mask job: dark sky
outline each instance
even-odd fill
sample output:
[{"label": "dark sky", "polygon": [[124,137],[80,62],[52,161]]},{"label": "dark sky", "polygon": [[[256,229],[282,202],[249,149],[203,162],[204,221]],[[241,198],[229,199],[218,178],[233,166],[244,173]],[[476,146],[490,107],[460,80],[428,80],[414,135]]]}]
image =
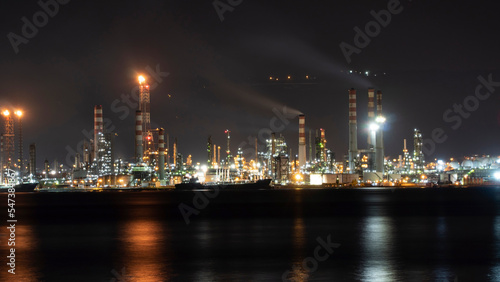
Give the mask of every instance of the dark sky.
[{"label": "dark sky", "polygon": [[[472,154],[499,154],[500,126],[499,90],[483,101],[459,124],[443,121],[443,114],[475,93],[479,75],[499,82],[500,47],[498,10],[495,1],[468,1],[466,5],[455,1],[401,1],[402,12],[392,15],[390,22],[348,63],[339,46],[342,41],[354,46],[355,26],[363,29],[373,18],[369,11],[387,9],[389,1],[243,1],[230,12],[225,12],[221,21],[211,1],[73,1],[63,5],[25,44],[19,44],[17,55],[7,35],[12,32],[22,37],[23,16],[32,22],[34,14],[42,10],[37,1],[3,1],[1,5],[0,84],[0,106],[24,108],[25,144],[36,142],[39,164],[46,158],[63,162],[69,154],[93,127],[93,105],[100,104],[118,136],[116,140],[117,155],[126,158],[133,156],[134,108],[125,107],[120,95],[129,95],[137,82],[137,74],[148,74],[146,67],[168,73],[151,93],[152,124],[166,128],[171,140],[177,136],[180,154],[193,154],[194,161],[206,161],[206,139],[210,134],[215,142],[225,148],[224,129],[232,130],[233,152],[240,143],[265,131],[274,116],[273,108],[281,111],[285,105],[290,113],[304,112],[308,129],[325,128],[328,145],[340,161],[347,150],[348,139],[347,132],[348,88],[358,88],[359,147],[366,145],[365,121],[368,86],[384,92],[384,112],[388,119],[384,137],[387,155],[396,156],[401,153],[403,138],[412,139],[413,128],[420,128],[425,138],[431,138],[434,128],[442,128],[448,137],[428,159],[439,157],[459,157]],[[297,152],[298,126],[296,117],[282,131],[293,151]],[[345,73],[350,70],[371,71],[370,76]],[[269,83],[269,76],[281,77],[281,82]],[[287,75],[292,75],[291,83],[281,83]],[[128,116],[123,108],[129,108]]]}]

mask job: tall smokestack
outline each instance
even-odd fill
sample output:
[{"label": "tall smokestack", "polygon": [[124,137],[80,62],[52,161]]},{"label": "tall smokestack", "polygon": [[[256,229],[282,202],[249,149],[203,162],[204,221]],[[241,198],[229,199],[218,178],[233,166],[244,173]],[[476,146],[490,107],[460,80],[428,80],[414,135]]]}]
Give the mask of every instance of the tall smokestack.
[{"label": "tall smokestack", "polygon": [[320,139],[322,147],[321,152],[322,159],[321,161],[325,162],[327,161],[327,157],[326,150],[327,152],[326,146],[326,142],[325,131],[322,127],[320,130]]},{"label": "tall smokestack", "polygon": [[216,155],[217,149],[216,144],[213,144],[213,161],[211,165],[213,166],[217,163],[217,159]]},{"label": "tall smokestack", "polygon": [[382,93],[379,89],[379,91],[377,91],[377,117],[379,126],[379,130],[377,131],[376,140],[376,171],[384,173],[384,155],[383,132],[383,128],[385,119],[382,114]]},{"label": "tall smokestack", "polygon": [[146,138],[151,137],[151,133],[150,110],[150,89],[148,84],[143,76],[139,76],[139,83],[140,83],[139,87],[140,91],[139,102],[139,109],[142,113],[142,121],[143,141],[143,145],[145,150],[151,150],[151,146],[148,144],[150,140]]},{"label": "tall smokestack", "polygon": [[353,87],[349,91],[349,168],[351,173],[353,173],[355,169],[355,161],[357,158],[358,151],[357,142],[357,119],[356,112],[357,114],[356,107],[356,91]]},{"label": "tall smokestack", "polygon": [[299,168],[306,165],[306,148],[305,127],[305,115],[301,114],[300,116],[299,114],[299,146],[298,150],[299,160]]},{"label": "tall smokestack", "polygon": [[173,160],[174,168],[177,169],[177,138],[174,139],[173,150]]},{"label": "tall smokestack", "polygon": [[271,138],[272,145],[271,149],[272,157],[274,157],[275,151],[275,143],[276,137],[275,139],[275,135],[274,131],[271,135],[272,140]]},{"label": "tall smokestack", "polygon": [[98,143],[99,137],[99,133],[103,133],[103,115],[102,106],[97,104],[94,108],[94,159],[97,160],[99,155],[99,141]]},{"label": "tall smokestack", "polygon": [[220,168],[221,161],[220,152],[221,147],[219,145],[217,148],[217,163]]},{"label": "tall smokestack", "polygon": [[142,163],[143,157],[143,145],[142,124],[142,112],[140,111],[136,111],[136,117],[135,138],[135,144],[136,148],[135,153],[135,158],[137,163]]},{"label": "tall smokestack", "polygon": [[258,160],[258,140],[259,139],[255,138],[255,145],[254,143],[255,147],[255,161],[257,164]]},{"label": "tall smokestack", "polygon": [[[369,88],[368,91],[368,122],[369,124],[374,122],[375,120],[375,114],[374,99],[375,91],[373,88]],[[373,149],[375,140],[372,140],[373,137],[370,131],[368,133],[368,142],[367,140],[368,145],[368,149]]]},{"label": "tall smokestack", "polygon": [[158,145],[159,157],[159,163],[158,161],[159,167],[158,169],[159,173],[159,180],[161,181],[165,180],[165,147],[164,134],[164,130],[165,129],[161,128],[159,130],[159,141]]}]

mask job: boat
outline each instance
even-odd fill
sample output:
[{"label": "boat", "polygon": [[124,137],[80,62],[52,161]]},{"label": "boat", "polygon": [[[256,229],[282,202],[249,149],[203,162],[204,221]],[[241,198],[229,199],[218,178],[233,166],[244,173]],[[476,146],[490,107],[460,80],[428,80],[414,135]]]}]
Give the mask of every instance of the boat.
[{"label": "boat", "polygon": [[15,192],[34,192],[36,187],[37,187],[38,183],[34,182],[36,183],[22,183],[12,186],[7,185],[3,186],[0,186],[0,192],[8,192],[8,189],[13,188],[15,189]]},{"label": "boat", "polygon": [[207,184],[203,184],[196,182],[191,181],[187,183],[176,184],[175,187],[176,190],[207,190],[205,189],[214,190],[218,189],[221,190],[258,190],[273,189],[270,185],[272,179],[262,179],[255,182],[243,183],[225,183]]}]

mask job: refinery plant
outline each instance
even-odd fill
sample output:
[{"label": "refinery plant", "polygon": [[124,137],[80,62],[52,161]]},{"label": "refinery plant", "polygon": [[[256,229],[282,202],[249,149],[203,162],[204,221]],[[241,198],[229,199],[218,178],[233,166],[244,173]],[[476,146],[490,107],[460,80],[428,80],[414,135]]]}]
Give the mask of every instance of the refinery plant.
[{"label": "refinery plant", "polygon": [[[466,156],[461,164],[454,160],[447,161],[435,159],[429,162],[425,161],[422,132],[415,128],[413,134],[413,152],[408,151],[407,139],[403,139],[402,154],[395,159],[384,155],[384,125],[386,120],[382,111],[382,91],[371,88],[367,89],[368,102],[367,109],[367,148],[358,148],[357,91],[352,88],[348,90],[348,154],[341,153],[343,160],[337,160],[334,149],[327,147],[326,129],[309,129],[306,139],[306,114],[298,114],[298,149],[294,150],[288,146],[284,134],[271,133],[265,144],[265,148],[259,151],[257,137],[253,155],[244,154],[242,148],[233,151],[231,147],[231,129],[223,132],[226,140],[221,153],[221,144],[214,144],[210,135],[207,139],[207,162],[193,164],[191,154],[185,159],[178,151],[177,137],[170,147],[169,137],[164,128],[151,128],[151,102],[150,87],[143,76],[139,76],[139,105],[135,113],[135,153],[132,161],[115,158],[114,147],[117,137],[115,133],[106,131],[103,122],[103,107],[99,105],[94,106],[94,123],[93,138],[84,141],[81,151],[76,153],[72,167],[66,167],[56,161],[50,163],[45,159],[43,170],[36,170],[36,144],[29,144],[29,160],[24,160],[22,129],[22,111],[3,110],[4,130],[1,136],[1,183],[8,186],[26,182],[38,182],[40,187],[109,188],[142,187],[171,188],[176,184],[187,182],[210,184],[241,184],[270,179],[275,187],[324,187],[393,186],[482,185],[497,182],[500,177],[500,159],[488,156]],[[16,135],[18,142],[16,159],[15,152]]]}]

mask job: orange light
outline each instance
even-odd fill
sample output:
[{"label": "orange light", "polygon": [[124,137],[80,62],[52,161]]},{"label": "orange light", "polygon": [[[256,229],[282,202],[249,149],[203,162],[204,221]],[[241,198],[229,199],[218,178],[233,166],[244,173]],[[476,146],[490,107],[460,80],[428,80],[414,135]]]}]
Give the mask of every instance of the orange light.
[{"label": "orange light", "polygon": [[23,112],[19,110],[18,110],[14,113],[19,117],[21,117],[23,114]]},{"label": "orange light", "polygon": [[138,78],[138,79],[141,85],[142,84],[145,82],[145,79],[141,74]]},{"label": "orange light", "polygon": [[8,110],[4,110],[2,113],[3,115],[7,117],[8,115],[9,117],[10,113]]}]

